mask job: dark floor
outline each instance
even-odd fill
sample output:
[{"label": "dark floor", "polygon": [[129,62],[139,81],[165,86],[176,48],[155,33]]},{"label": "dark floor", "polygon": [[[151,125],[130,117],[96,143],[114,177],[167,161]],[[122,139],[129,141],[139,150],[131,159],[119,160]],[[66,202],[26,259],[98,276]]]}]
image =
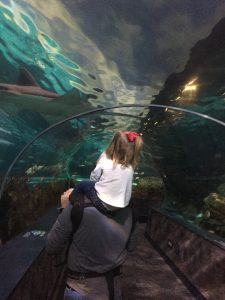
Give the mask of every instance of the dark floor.
[{"label": "dark floor", "polygon": [[144,236],[144,231],[146,224],[139,224],[138,245],[134,251],[128,253],[127,259],[123,268],[123,273],[122,292],[124,300],[154,300],[186,300],[196,299],[183,284],[179,278],[174,273],[164,260]]}]

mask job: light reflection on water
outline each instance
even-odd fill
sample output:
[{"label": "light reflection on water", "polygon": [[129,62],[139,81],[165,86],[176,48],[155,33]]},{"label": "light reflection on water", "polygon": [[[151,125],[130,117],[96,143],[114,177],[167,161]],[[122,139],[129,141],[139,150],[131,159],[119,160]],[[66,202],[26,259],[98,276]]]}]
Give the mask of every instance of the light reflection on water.
[{"label": "light reflection on water", "polygon": [[[15,70],[21,66],[25,66],[32,71],[32,73],[35,78],[42,86],[61,94],[75,87],[75,88],[81,91],[85,85],[85,92],[88,92],[88,82],[85,82],[80,76],[81,69],[79,65],[68,57],[65,56],[62,48],[55,39],[48,34],[41,31],[28,15],[23,12],[20,7],[13,2],[12,8],[0,2],[1,11],[0,12],[1,33],[0,44],[0,50],[5,58],[1,63],[5,64],[5,68],[10,67],[6,65],[9,64],[15,68]],[[52,77],[55,80],[48,80]],[[94,95],[93,89],[90,89]],[[88,78],[87,75],[85,81]]]},{"label": "light reflection on water", "polygon": [[[5,160],[1,160],[2,172],[8,167],[4,162],[9,162],[28,141],[36,134],[53,123],[64,115],[72,114],[76,103],[76,111],[86,109],[83,105],[87,103],[93,106],[125,102],[134,103],[137,98],[137,89],[127,90],[126,84],[117,76],[112,73],[116,67],[112,63],[110,77],[105,76],[104,61],[101,54],[87,57],[93,50],[88,42],[81,35],[75,40],[68,42],[75,53],[73,55],[55,38],[50,25],[45,15],[41,15],[41,19],[49,30],[43,30],[33,17],[31,6],[27,3],[29,13],[22,10],[20,6],[11,0],[9,6],[0,2],[0,21],[1,27],[0,48],[3,57],[0,63],[1,69],[8,70],[0,76],[2,82],[15,83],[21,66],[26,67],[42,87],[63,94],[75,87],[75,92],[55,100],[24,97],[24,95],[8,95],[3,93],[5,98],[4,109],[1,113],[2,138],[0,139],[1,153]],[[185,118],[183,114],[166,109],[165,113],[171,116],[163,120],[154,119],[153,131],[145,138],[150,140],[142,156],[143,161],[137,174],[135,184],[138,188],[139,177],[149,175],[163,178],[170,190],[164,203],[164,209],[170,210],[197,224],[204,226],[217,234],[223,235],[223,222],[216,223],[212,211],[216,202],[223,203],[223,199],[218,191],[223,189],[224,175],[222,165],[224,154],[217,151],[219,137],[224,135],[214,134],[214,129],[210,128],[213,133],[210,138],[207,130],[207,139],[199,142],[207,126],[203,120],[197,117]],[[115,131],[121,128],[139,129],[148,131],[148,119],[139,125],[139,116],[131,115],[132,111],[118,109],[116,113],[85,120],[65,126],[56,134],[50,135],[38,141],[18,163],[14,170],[12,181],[12,191],[8,190],[9,204],[13,215],[17,201],[23,205],[18,198],[18,186],[21,182],[19,193],[24,196],[23,201],[30,196],[28,187],[36,188],[39,196],[34,202],[42,201],[42,210],[38,211],[37,216],[50,206],[54,204],[59,193],[54,195],[54,187],[58,192],[72,181],[78,181],[88,176],[93,165]],[[201,84],[196,78],[195,86],[191,77],[182,88],[178,89],[170,101],[176,101],[177,105],[184,106],[191,105],[197,112],[202,104],[201,111],[205,113],[218,115],[220,111],[224,111],[224,97],[219,96],[211,97],[202,93],[202,97],[198,97],[198,89]],[[212,166],[221,172],[217,176],[207,176],[208,156],[212,157],[211,153],[202,155],[211,145],[215,146]],[[43,204],[42,184],[46,186],[45,196],[51,193],[51,202],[46,201],[47,205]],[[203,150],[199,155],[193,155],[194,150],[198,150],[197,146],[192,150],[195,138]],[[82,45],[84,53],[74,50],[75,43]],[[82,66],[92,64],[91,68],[87,70]],[[114,87],[105,91],[104,85]],[[185,160],[187,167],[185,171],[182,167]],[[59,185],[54,186],[56,179],[60,181]],[[71,39],[71,33],[63,39]],[[201,171],[194,172],[197,165]],[[195,191],[191,191],[190,186],[195,186]],[[212,192],[217,192],[217,197],[212,196]],[[74,140],[75,147],[69,142]],[[185,187],[188,191],[182,195]],[[32,105],[27,104],[31,99]],[[187,133],[186,139],[182,136]],[[20,182],[20,176],[24,181]],[[97,71],[92,73],[91,69]]]}]

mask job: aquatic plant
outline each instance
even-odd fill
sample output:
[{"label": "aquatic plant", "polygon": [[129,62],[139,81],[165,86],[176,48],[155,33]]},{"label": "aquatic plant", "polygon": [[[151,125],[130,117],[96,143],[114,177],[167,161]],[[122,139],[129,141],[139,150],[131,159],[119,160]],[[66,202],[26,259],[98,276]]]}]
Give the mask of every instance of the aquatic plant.
[{"label": "aquatic plant", "polygon": [[44,178],[40,178],[39,182],[32,184],[29,182],[30,178],[27,175],[19,177],[11,177],[3,193],[0,204],[0,240],[4,242],[25,230],[33,224],[52,207],[59,205],[61,193],[67,188],[69,184],[68,180],[56,180],[44,182]]}]

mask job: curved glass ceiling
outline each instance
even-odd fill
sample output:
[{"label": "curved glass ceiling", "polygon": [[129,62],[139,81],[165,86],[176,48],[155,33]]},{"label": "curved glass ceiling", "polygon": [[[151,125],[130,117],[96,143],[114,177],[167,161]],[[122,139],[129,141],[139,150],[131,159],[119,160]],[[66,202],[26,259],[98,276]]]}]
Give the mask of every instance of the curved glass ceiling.
[{"label": "curved glass ceiling", "polygon": [[[224,142],[225,102],[225,17],[225,2],[217,0],[182,1],[124,0],[62,0],[0,0],[0,69],[0,179],[2,183],[8,169],[22,149],[32,141],[34,137],[50,126],[71,116],[97,108],[121,105],[147,105],[152,104],[178,107],[213,117],[222,123],[173,109],[151,107],[149,111],[137,107],[116,109],[83,116],[67,122],[43,135],[29,147],[14,165],[0,202],[1,239],[5,241],[33,222],[58,200],[60,191],[80,178],[87,177],[97,158],[117,128],[137,129],[144,134],[145,146],[140,167],[134,183],[140,186],[144,182],[151,186],[157,177],[166,190],[162,208],[221,237],[225,237],[225,225],[223,216],[225,212],[224,180],[225,176]],[[21,216],[15,210],[17,205],[23,205]],[[41,203],[40,208],[32,214],[30,209]],[[33,202],[27,200],[34,195]]]},{"label": "curved glass ceiling", "polygon": [[[123,107],[107,109],[102,109],[71,118],[64,122],[59,122],[57,126],[52,126],[26,147],[13,164],[6,180],[0,204],[1,222],[0,220],[1,239],[5,240],[31,225],[51,207],[57,204],[63,191],[83,179],[88,178],[95,165],[98,158],[110,141],[114,133],[120,129],[137,130],[143,135],[144,145],[139,166],[135,171],[134,184],[134,194],[141,194],[142,185],[145,181],[150,189],[154,189],[155,183],[160,181],[165,192],[161,205],[162,209],[179,217],[192,224],[224,237],[224,221],[221,209],[224,197],[224,167],[221,163],[225,158],[224,146],[220,144],[219,140],[225,137],[225,123],[202,114],[178,108],[153,105],[149,107]],[[213,141],[211,135],[215,132]],[[140,195],[139,202],[143,200]]]}]

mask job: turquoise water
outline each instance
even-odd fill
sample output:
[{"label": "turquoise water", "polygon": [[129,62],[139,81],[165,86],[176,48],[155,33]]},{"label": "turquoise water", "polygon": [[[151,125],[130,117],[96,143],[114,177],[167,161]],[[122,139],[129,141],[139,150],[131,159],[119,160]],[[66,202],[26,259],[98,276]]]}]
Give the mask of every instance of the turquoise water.
[{"label": "turquoise water", "polygon": [[[64,55],[63,50],[57,42],[50,36],[46,33],[42,32],[33,21],[31,17],[22,11],[18,6],[12,7],[0,3],[0,27],[1,31],[0,46],[0,50],[2,55],[0,65],[2,69],[7,70],[7,72],[0,75],[0,81],[8,83],[16,82],[17,76],[19,72],[19,68],[24,66],[32,73],[39,84],[44,88],[62,94],[75,87],[80,91],[89,84],[82,80],[79,73],[82,72],[78,64]],[[8,72],[11,68],[12,72]]]},{"label": "turquoise water", "polygon": [[[145,82],[146,86],[139,86],[131,87],[122,78],[124,66],[127,82],[131,81],[135,67],[142,69],[146,63],[140,59],[139,52],[131,51],[129,47],[143,40],[139,26],[117,20],[118,24],[126,29],[127,37],[118,33],[117,44],[114,39],[108,48],[98,49],[98,42],[94,43],[82,27],[78,25],[79,18],[73,17],[73,10],[68,13],[68,7],[63,2],[58,1],[53,10],[47,11],[50,2],[43,6],[36,1],[0,1],[0,51],[1,55],[0,64],[1,69],[0,80],[0,176],[2,181],[10,165],[24,146],[31,142],[33,138],[50,126],[71,116],[96,108],[124,104],[155,103],[187,109],[225,121],[224,80],[224,68],[225,62],[223,58],[225,47],[219,37],[220,47],[216,47],[218,32],[225,32],[223,20],[206,40],[200,41],[193,47],[183,71],[165,75],[165,81],[156,76],[157,95],[152,83]],[[16,161],[5,183],[3,194],[0,200],[0,240],[6,241],[32,224],[51,207],[59,203],[60,193],[84,178],[88,178],[98,158],[109,142],[115,131],[122,128],[139,131],[142,135],[145,143],[139,166],[135,172],[133,197],[142,204],[147,214],[148,202],[160,201],[162,210],[178,216],[185,221],[210,232],[216,236],[225,237],[224,215],[225,211],[225,129],[223,125],[213,121],[206,117],[164,107],[147,109],[133,106],[98,112],[72,119],[48,131],[33,142]],[[49,97],[35,93],[13,92],[1,87],[1,83],[17,85],[21,68],[28,70],[39,86],[44,90],[55,92],[60,97]],[[126,53],[126,65],[117,65],[118,57]],[[121,50],[114,58],[110,52],[119,46]],[[113,30],[114,35],[119,31],[119,25],[114,25],[111,19]],[[204,63],[200,65],[203,48],[206,53]],[[132,34],[140,32],[140,39],[134,39]],[[99,32],[103,44],[106,36],[102,36]],[[129,39],[128,48],[125,42],[128,35]],[[102,32],[107,31],[102,22]],[[107,55],[103,53],[108,50]]]}]

